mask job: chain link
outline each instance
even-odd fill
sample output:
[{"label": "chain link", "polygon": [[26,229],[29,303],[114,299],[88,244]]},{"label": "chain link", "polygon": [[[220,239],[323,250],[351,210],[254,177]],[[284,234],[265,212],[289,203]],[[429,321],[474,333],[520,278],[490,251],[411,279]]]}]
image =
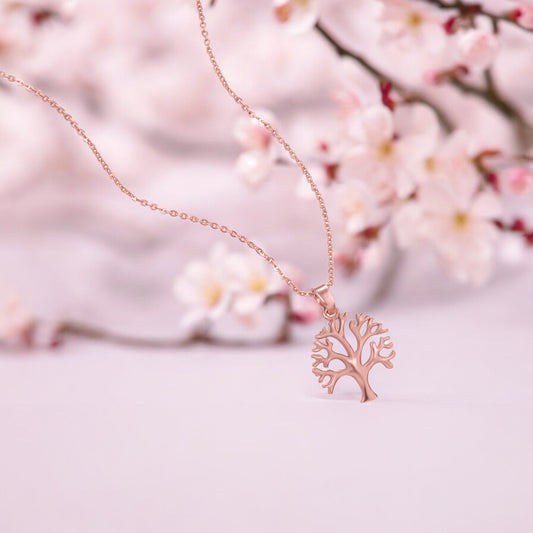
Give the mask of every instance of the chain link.
[{"label": "chain link", "polygon": [[[140,205],[163,214],[186,221],[204,226],[228,235],[246,245],[269,263],[279,275],[290,287],[296,293],[303,296],[314,296],[313,290],[301,290],[295,283],[279,266],[272,256],[244,235],[229,227],[210,220],[173,209],[168,209],[146,199],[140,198],[127,188],[115,175],[93,142],[86,133],[67,111],[54,100],[40,90],[21,80],[12,75],[0,70],[0,77],[7,81],[25,89],[37,96],[64,118],[89,147],[102,168],[121,192]],[[258,116],[229,85],[216,60],[207,31],[206,19],[201,1],[196,3],[205,48],[218,79],[235,102],[252,118],[258,121],[276,140],[287,152],[291,158],[301,170],[309,184],[318,202],[321,211],[326,233],[328,260],[328,277],[327,286],[332,287],[334,279],[334,269],[332,232],[325,202],[308,169],[289,144],[270,123]]]}]

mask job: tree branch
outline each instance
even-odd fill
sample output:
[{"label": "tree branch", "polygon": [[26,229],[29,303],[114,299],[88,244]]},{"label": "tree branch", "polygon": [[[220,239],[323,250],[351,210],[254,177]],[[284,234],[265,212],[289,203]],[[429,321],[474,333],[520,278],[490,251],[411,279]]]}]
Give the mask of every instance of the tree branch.
[{"label": "tree branch", "polygon": [[[463,93],[474,96],[482,100],[506,117],[514,122],[516,126],[517,135],[522,146],[527,146],[533,136],[533,128],[525,119],[520,111],[511,103],[502,97],[495,85],[491,71],[487,71],[485,75],[486,87],[474,86],[455,76],[449,78],[449,83]],[[378,80],[388,80],[407,103],[418,102],[430,106],[436,113],[443,127],[449,132],[453,129],[453,122],[448,118],[447,114],[429,99],[418,93],[410,93],[406,87],[401,83],[387,75],[372,64],[362,56],[339,43],[320,21],[314,26],[317,31],[333,48],[340,57],[350,57],[358,63],[369,73]],[[441,0],[424,0],[430,2]]]},{"label": "tree branch", "polygon": [[533,128],[527,121],[517,107],[502,96],[495,84],[492,70],[488,69],[484,71],[485,87],[474,86],[457,77],[450,78],[449,83],[460,91],[465,94],[474,96],[484,101],[505,117],[515,123],[518,141],[522,148],[527,148],[529,145],[533,136]]},{"label": "tree branch", "polygon": [[241,347],[280,344],[284,344],[290,342],[290,338],[278,336],[273,340],[268,340],[257,342],[238,340],[240,339],[229,339],[217,338],[208,334],[207,332],[195,332],[186,337],[172,338],[153,338],[133,336],[117,333],[98,327],[76,322],[65,321],[59,324],[57,331],[60,337],[65,336],[76,337],[125,346],[141,348],[166,349],[174,349],[190,347],[195,344],[201,344],[214,346],[231,347]]},{"label": "tree branch", "polygon": [[[393,368],[393,363],[390,361],[397,355],[393,349],[393,345],[390,341],[390,336],[381,337],[378,344],[371,342],[370,346],[371,352],[369,358],[364,366],[369,368],[369,369],[373,368],[376,364],[383,364],[385,367],[390,369]],[[381,350],[392,350],[389,355],[385,356],[381,355]]]},{"label": "tree branch", "polygon": [[401,83],[383,72],[373,65],[361,55],[346,47],[341,44],[319,20],[315,26],[316,31],[332,46],[339,57],[348,57],[354,60],[359,64],[370,74],[379,81],[389,81],[400,95],[403,99],[405,103],[422,103],[432,108],[435,112],[441,124],[446,131],[451,132],[454,128],[453,122],[441,108],[422,94],[410,91]]},{"label": "tree branch", "polygon": [[533,30],[522,26],[515,20],[509,18],[504,14],[496,14],[486,10],[478,3],[468,3],[460,1],[456,1],[449,3],[442,0],[419,0],[422,2],[433,5],[444,10],[456,10],[461,14],[465,16],[472,17],[482,16],[490,20],[496,32],[498,31],[499,23],[503,22],[511,24],[528,33],[533,33]]},{"label": "tree branch", "polygon": [[188,335],[175,338],[165,338],[147,337],[118,333],[100,327],[78,322],[67,320],[60,321],[52,325],[37,320],[33,321],[27,329],[15,338],[4,341],[0,340],[0,348],[19,349],[42,348],[54,348],[62,345],[66,337],[75,337],[112,344],[141,348],[164,349],[172,349],[185,348],[195,344],[201,344],[231,347],[270,346],[290,343],[292,339],[292,328],[294,320],[291,298],[285,293],[271,295],[264,303],[267,304],[274,299],[283,303],[283,317],[277,334],[272,338],[262,340],[258,342],[239,339],[220,338],[210,334],[208,325],[202,330],[197,330]]}]

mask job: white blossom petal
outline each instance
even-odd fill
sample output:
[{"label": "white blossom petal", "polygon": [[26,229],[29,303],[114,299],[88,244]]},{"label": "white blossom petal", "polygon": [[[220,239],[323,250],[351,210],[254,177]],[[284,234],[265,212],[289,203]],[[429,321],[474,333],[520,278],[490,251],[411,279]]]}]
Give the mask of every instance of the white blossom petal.
[{"label": "white blossom petal", "polygon": [[471,207],[471,212],[473,216],[491,219],[495,219],[502,215],[503,210],[500,197],[494,193],[489,191],[483,191],[476,196]]},{"label": "white blossom petal", "polygon": [[361,116],[361,124],[365,137],[366,142],[371,145],[376,146],[388,141],[392,140],[394,132],[394,122],[392,112],[386,107],[382,105],[373,106],[365,110]]},{"label": "white blossom petal", "polygon": [[274,166],[274,162],[272,154],[269,150],[254,150],[250,151],[244,152],[238,157],[236,164],[236,170],[238,174],[250,187],[255,188],[259,187],[270,175]]}]

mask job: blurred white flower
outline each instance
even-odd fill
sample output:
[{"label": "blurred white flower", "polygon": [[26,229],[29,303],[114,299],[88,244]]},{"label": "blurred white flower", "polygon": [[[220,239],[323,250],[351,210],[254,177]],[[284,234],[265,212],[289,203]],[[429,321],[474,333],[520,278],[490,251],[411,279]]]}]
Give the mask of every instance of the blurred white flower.
[{"label": "blurred white flower", "polygon": [[34,321],[34,316],[24,304],[17,293],[13,290],[8,288],[0,289],[0,340],[10,343],[27,341],[33,327]]},{"label": "blurred white flower", "polygon": [[400,245],[409,245],[418,240],[425,240],[435,248],[452,277],[461,282],[477,284],[483,283],[489,277],[494,257],[495,243],[500,233],[493,221],[502,214],[501,199],[495,194],[487,190],[480,191],[480,178],[469,174],[461,176],[455,176],[447,181],[429,182],[423,183],[418,191],[416,200],[407,202],[398,212],[394,223],[397,239]]},{"label": "blurred white flower", "polygon": [[332,98],[337,107],[338,115],[341,120],[348,119],[354,114],[359,114],[362,110],[362,103],[360,97],[355,90],[343,89],[338,89],[332,93]]},{"label": "blurred white flower", "polygon": [[504,174],[504,179],[505,189],[515,194],[527,194],[533,191],[533,174],[529,168],[521,167],[513,167],[506,170]]},{"label": "blurred white flower", "polygon": [[[313,163],[308,166],[310,172],[316,185],[322,190],[335,184],[338,180],[338,172],[339,164],[346,149],[344,142],[337,135],[327,140],[323,138],[314,144],[309,152],[308,157],[314,159]],[[303,174],[297,183],[296,189],[296,193],[300,198],[308,200],[315,200],[315,195],[308,182]]]},{"label": "blurred white flower", "polygon": [[[265,150],[269,148],[273,140],[272,136],[257,119],[246,116],[241,116],[237,121],[233,130],[233,134],[236,139],[244,150]],[[257,115],[267,122],[275,126],[276,120],[274,115],[269,110],[258,110]]]},{"label": "blurred white flower", "polygon": [[427,106],[414,106],[408,111],[411,115],[410,123],[398,133],[392,111],[384,106],[380,105],[368,108],[354,121],[350,132],[356,146],[348,151],[341,165],[341,178],[347,181],[358,178],[367,181],[371,180],[379,191],[382,200],[387,200],[394,196],[405,197],[412,193],[415,184],[411,171],[417,161],[424,161],[433,149],[438,131],[434,114]]},{"label": "blurred white flower", "polygon": [[298,33],[306,31],[313,27],[318,19],[319,11],[319,4],[318,0],[274,0],[274,14],[277,21],[285,25],[291,32]]},{"label": "blurred white flower", "polygon": [[224,245],[218,245],[213,248],[207,261],[196,260],[188,263],[181,274],[174,280],[174,294],[178,301],[187,307],[182,323],[183,327],[193,327],[203,322],[216,321],[228,310],[231,300],[230,282],[224,265],[229,255]]},{"label": "blurred white flower", "polygon": [[519,25],[526,29],[533,30],[533,4],[526,2],[521,2],[511,13],[512,19],[516,21]]},{"label": "blurred white flower", "polygon": [[372,270],[377,268],[384,263],[386,252],[386,247],[384,238],[379,238],[368,242],[366,246],[363,250],[361,261],[361,270]]},{"label": "blurred white flower", "polygon": [[341,213],[345,223],[345,230],[350,234],[357,234],[369,226],[379,224],[383,222],[383,210],[380,206],[377,197],[367,183],[357,179],[348,181],[340,185],[339,190]]},{"label": "blurred white flower", "polygon": [[409,48],[422,47],[432,53],[442,50],[446,42],[446,35],[442,27],[440,19],[417,4],[404,0],[383,0],[384,8],[381,14],[383,41]]},{"label": "blurred white flower", "polygon": [[281,287],[281,279],[271,266],[260,257],[250,252],[230,254],[227,258],[225,264],[226,271],[231,283],[231,288],[234,295],[232,306],[232,310],[239,317],[248,319],[256,313],[264,304],[268,297],[279,292]]},{"label": "blurred white flower", "polygon": [[499,48],[499,43],[496,37],[492,31],[483,29],[474,28],[464,31],[459,35],[458,48],[461,60],[466,66],[480,69],[484,69],[491,65],[497,55]]},{"label": "blurred white flower", "polygon": [[472,160],[469,140],[467,134],[462,130],[456,130],[442,141],[436,144],[434,150],[428,156],[421,160],[414,161],[415,166],[412,170],[417,183],[422,183],[426,181],[445,180],[455,175],[459,175],[470,174],[477,175],[477,171]]},{"label": "blurred white flower", "polygon": [[371,270],[382,264],[386,254],[386,244],[385,240],[381,235],[380,228],[372,227],[354,235],[345,232],[338,234],[338,243],[334,258],[336,263],[342,270],[345,274],[349,275],[356,271],[363,270]]},{"label": "blurred white flower", "polygon": [[[257,119],[246,116],[238,119],[233,131],[233,135],[245,151],[240,154],[236,162],[236,169],[237,173],[244,181],[248,185],[253,189],[259,187],[269,176],[274,168],[275,154],[276,154],[272,136]],[[256,113],[271,124],[275,125],[276,120],[274,115],[270,112],[266,110],[261,110]]]},{"label": "blurred white flower", "polygon": [[322,310],[318,303],[313,299],[308,297],[305,297],[295,294],[291,296],[292,300],[291,304],[292,310],[292,314],[291,319],[295,322],[302,324],[312,323],[318,319],[322,313]]},{"label": "blurred white flower", "polygon": [[527,249],[527,245],[523,236],[516,233],[505,232],[503,233],[499,249],[498,255],[503,264],[515,265],[519,264],[524,260]]},{"label": "blurred white flower", "polygon": [[258,188],[262,183],[268,179],[274,167],[274,158],[271,151],[267,150],[252,150],[241,153],[237,159],[236,164],[236,172],[244,181],[249,186],[253,189]]},{"label": "blurred white flower", "polygon": [[379,86],[372,77],[362,70],[358,64],[347,58],[342,58],[338,63],[335,74],[337,79],[334,80],[338,88],[332,93],[332,100],[336,104],[339,117],[344,125],[367,108],[381,103],[381,94]]},{"label": "blurred white flower", "polygon": [[392,227],[397,243],[400,248],[407,248],[422,240],[424,236],[422,221],[423,214],[420,204],[412,199],[399,205],[394,213],[392,221]]}]

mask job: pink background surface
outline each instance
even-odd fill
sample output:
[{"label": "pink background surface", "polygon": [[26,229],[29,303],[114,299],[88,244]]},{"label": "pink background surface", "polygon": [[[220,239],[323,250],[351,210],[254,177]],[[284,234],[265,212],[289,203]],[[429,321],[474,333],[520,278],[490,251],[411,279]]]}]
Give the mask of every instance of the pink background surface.
[{"label": "pink background surface", "polygon": [[392,326],[398,353],[394,371],[376,370],[372,380],[380,398],[367,405],[359,404],[351,382],[340,383],[340,394],[332,398],[321,391],[310,371],[310,331],[306,340],[291,347],[235,350],[194,348],[180,353],[126,349],[73,341],[62,352],[2,355],[0,359],[0,512],[0,528],[3,533],[132,532],[288,532],[445,532],[456,531],[487,533],[506,531],[526,533],[532,530],[533,410],[531,340],[531,270],[516,276],[513,282],[493,283],[489,290],[470,297],[450,295],[447,301],[408,306],[399,299],[380,309],[380,317]]}]

